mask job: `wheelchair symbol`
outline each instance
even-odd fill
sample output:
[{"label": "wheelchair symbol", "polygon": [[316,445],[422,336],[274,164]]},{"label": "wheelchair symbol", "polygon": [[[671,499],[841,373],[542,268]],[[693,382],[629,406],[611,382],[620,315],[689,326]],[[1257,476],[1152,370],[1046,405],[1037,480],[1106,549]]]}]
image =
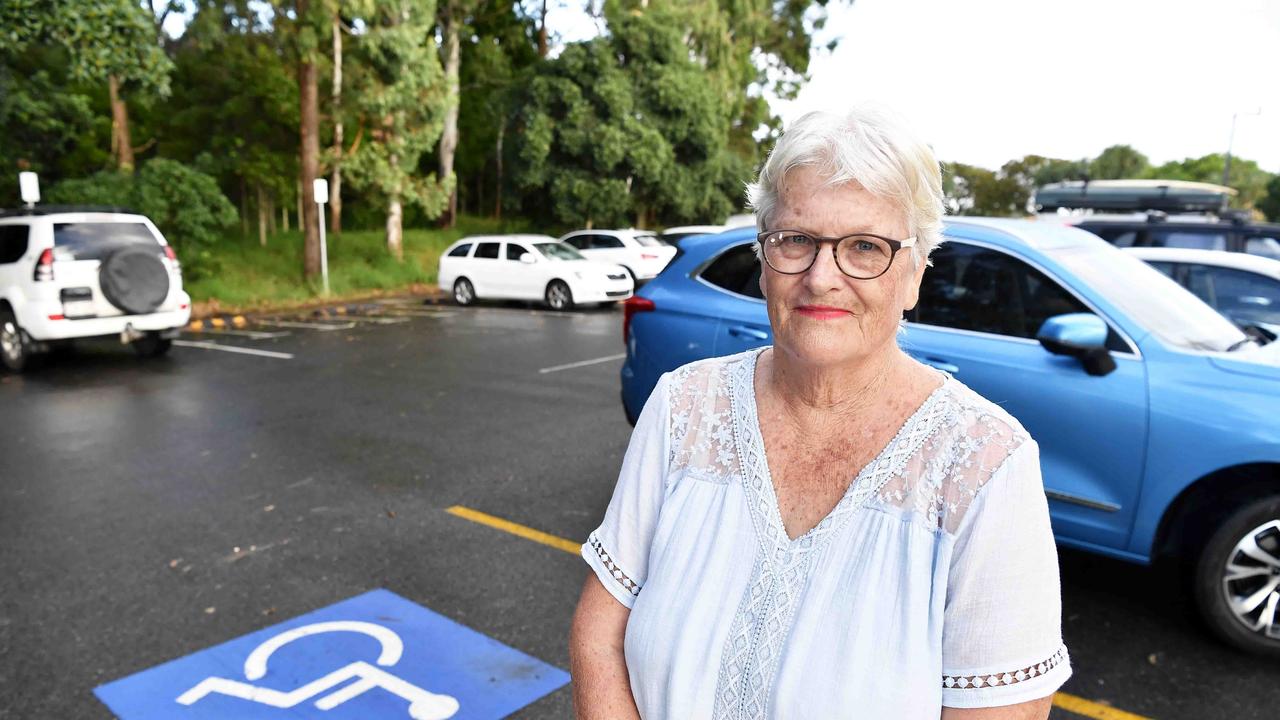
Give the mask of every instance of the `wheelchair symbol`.
[{"label": "wheelchair symbol", "polygon": [[[459,710],[459,702],[452,696],[432,693],[363,661],[357,661],[296,689],[287,692],[219,677],[208,677],[178,697],[176,701],[184,705],[192,705],[211,693],[217,693],[277,708],[292,708],[353,678],[359,680],[316,700],[315,707],[321,710],[330,710],[372,689],[379,687],[409,701],[408,715],[415,720],[448,720]],[[403,643],[399,636],[388,628],[371,623],[355,621],[336,621],[311,624],[282,633],[261,644],[250,653],[245,662],[244,673],[247,681],[261,680],[267,673],[267,662],[272,653],[290,642],[312,635],[335,632],[356,632],[371,636],[380,642],[381,651],[375,663],[386,668],[398,662],[403,652]]]}]

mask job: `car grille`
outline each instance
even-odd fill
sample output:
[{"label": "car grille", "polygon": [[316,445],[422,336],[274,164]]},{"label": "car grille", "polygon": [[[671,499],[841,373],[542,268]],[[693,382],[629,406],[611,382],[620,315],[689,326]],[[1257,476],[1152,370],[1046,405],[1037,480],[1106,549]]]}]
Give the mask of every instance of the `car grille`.
[{"label": "car grille", "polygon": [[607,291],[606,294],[609,297],[618,297],[627,295],[630,291]]},{"label": "car grille", "polygon": [[607,274],[608,279],[613,280],[623,280],[628,276],[624,273],[620,274]]}]

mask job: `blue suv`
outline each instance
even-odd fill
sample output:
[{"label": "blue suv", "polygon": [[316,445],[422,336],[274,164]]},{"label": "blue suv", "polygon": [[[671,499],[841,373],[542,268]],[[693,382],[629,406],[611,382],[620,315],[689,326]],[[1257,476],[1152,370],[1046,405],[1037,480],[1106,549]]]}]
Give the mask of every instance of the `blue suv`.
[{"label": "blue suv", "polygon": [[[1280,342],[1260,346],[1174,281],[1088,232],[1048,222],[964,218],[952,220],[923,280],[919,305],[905,319],[901,347],[922,362],[947,372],[1015,415],[1040,443],[1042,467],[1058,543],[1144,565],[1164,556],[1180,559],[1191,576],[1198,606],[1212,631],[1239,648],[1280,658]],[[662,373],[702,358],[731,354],[771,343],[771,331],[759,287],[760,265],[754,253],[754,228],[682,240],[678,257],[625,306],[626,360],[622,370],[622,401],[632,422]]]}]

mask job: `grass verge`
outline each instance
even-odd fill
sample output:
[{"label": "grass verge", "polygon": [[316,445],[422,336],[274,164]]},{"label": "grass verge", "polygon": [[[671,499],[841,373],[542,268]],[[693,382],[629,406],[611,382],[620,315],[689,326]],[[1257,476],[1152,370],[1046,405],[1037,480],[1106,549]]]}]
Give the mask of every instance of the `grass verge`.
[{"label": "grass verge", "polygon": [[359,230],[327,235],[331,296],[322,296],[320,278],[303,279],[303,241],[301,231],[283,232],[270,236],[264,248],[255,238],[228,237],[211,249],[212,261],[183,284],[195,304],[193,315],[198,317],[225,312],[252,312],[310,305],[315,303],[406,292],[426,295],[435,291],[439,254],[455,240],[471,234],[513,232],[521,229],[492,219],[464,217],[451,229],[405,229],[404,234],[404,261],[397,261],[387,252],[383,230]]}]

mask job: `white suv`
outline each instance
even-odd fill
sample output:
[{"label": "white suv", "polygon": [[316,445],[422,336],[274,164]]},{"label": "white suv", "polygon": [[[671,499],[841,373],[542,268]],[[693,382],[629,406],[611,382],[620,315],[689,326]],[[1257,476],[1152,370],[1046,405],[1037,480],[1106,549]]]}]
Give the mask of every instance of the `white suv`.
[{"label": "white suv", "polygon": [[655,233],[642,230],[626,229],[622,230],[583,230],[567,233],[560,240],[571,245],[589,259],[610,262],[624,267],[635,282],[655,278],[675,256],[676,248],[660,239]]},{"label": "white suv", "polygon": [[144,216],[117,212],[65,210],[52,207],[0,212],[0,362],[12,372],[21,372],[34,354],[45,351],[53,342],[99,336],[117,336],[144,357],[167,353],[173,336],[190,320],[190,297],[182,289],[181,268],[175,255],[153,223]]}]

